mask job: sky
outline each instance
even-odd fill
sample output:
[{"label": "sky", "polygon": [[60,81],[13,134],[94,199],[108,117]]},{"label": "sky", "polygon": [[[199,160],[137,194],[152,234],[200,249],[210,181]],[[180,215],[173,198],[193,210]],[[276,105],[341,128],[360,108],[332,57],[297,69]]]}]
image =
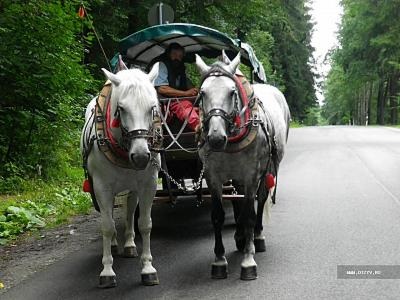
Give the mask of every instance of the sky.
[{"label": "sky", "polygon": [[[341,17],[342,9],[339,3],[341,0],[311,0],[310,6],[311,10],[312,20],[315,24],[311,44],[315,49],[314,56],[317,66],[316,72],[326,76],[330,68],[329,64],[324,64],[324,59],[329,50],[337,44],[336,32],[337,32]],[[323,100],[323,95],[319,92],[317,92],[317,96],[320,103],[321,104]]]}]

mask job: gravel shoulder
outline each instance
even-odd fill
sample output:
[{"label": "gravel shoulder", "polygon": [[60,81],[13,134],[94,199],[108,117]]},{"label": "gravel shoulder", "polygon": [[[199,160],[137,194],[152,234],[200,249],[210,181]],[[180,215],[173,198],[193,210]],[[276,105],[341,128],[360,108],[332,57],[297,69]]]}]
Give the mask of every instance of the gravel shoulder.
[{"label": "gravel shoulder", "polygon": [[72,217],[69,223],[56,228],[45,229],[32,233],[26,233],[13,243],[6,246],[0,246],[0,281],[4,286],[0,291],[0,295],[4,293],[9,289],[19,284],[30,276],[72,253],[87,245],[100,239],[100,214],[93,210],[89,213],[91,214]]}]

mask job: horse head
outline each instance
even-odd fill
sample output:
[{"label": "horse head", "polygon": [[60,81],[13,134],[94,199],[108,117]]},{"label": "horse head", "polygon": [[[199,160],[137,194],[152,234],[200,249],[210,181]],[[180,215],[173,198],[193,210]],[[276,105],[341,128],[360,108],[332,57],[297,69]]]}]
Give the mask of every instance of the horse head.
[{"label": "horse head", "polygon": [[196,64],[203,78],[200,90],[200,94],[202,102],[200,106],[203,116],[203,128],[205,131],[206,140],[213,151],[224,151],[226,147],[229,135],[235,123],[235,119],[239,113],[239,99],[237,87],[233,77],[240,63],[240,52],[230,63],[226,64],[219,62],[209,66],[196,54]]},{"label": "horse head", "polygon": [[153,138],[152,133],[153,119],[158,110],[158,104],[157,95],[152,83],[156,77],[158,72],[158,64],[156,64],[148,75],[137,69],[127,69],[125,65],[121,65],[123,69],[116,74],[112,73],[103,68],[103,71],[112,84],[112,90],[110,102],[111,114],[115,119],[118,119],[118,128],[113,128],[121,138],[123,146],[128,153],[129,159],[134,169],[141,170],[145,169],[149,162],[151,156],[149,142]]}]

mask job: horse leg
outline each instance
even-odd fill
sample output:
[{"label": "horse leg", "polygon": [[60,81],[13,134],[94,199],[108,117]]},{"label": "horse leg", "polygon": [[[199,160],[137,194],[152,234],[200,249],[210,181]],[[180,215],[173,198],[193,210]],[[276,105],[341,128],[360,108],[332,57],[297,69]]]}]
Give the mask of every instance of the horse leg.
[{"label": "horse leg", "polygon": [[254,241],[254,231],[256,220],[256,215],[254,205],[255,195],[257,188],[256,186],[246,187],[245,197],[245,201],[243,207],[242,212],[239,219],[239,223],[243,224],[245,240],[244,258],[241,264],[241,280],[252,280],[257,278],[257,265],[254,259],[255,250]]},{"label": "horse leg", "polygon": [[234,236],[235,241],[237,250],[241,252],[243,252],[245,245],[245,241],[243,228],[240,223],[239,220],[240,215],[243,204],[241,200],[237,199],[238,200],[232,200],[235,221],[236,223],[236,230]]},{"label": "horse leg", "polygon": [[138,255],[136,245],[134,241],[135,237],[134,222],[134,218],[135,212],[138,202],[138,198],[136,193],[131,192],[128,197],[126,202],[125,219],[125,236],[124,253],[124,257],[137,257]]},{"label": "horse leg", "polygon": [[115,223],[113,219],[113,207],[114,203],[113,199],[113,195],[111,191],[103,191],[100,193],[96,193],[96,197],[100,208],[101,216],[101,225],[103,237],[103,257],[102,259],[103,269],[101,273],[100,272],[99,285],[100,288],[108,288],[116,286],[116,275],[112,267],[113,263],[113,259],[111,251],[111,243],[112,239],[116,236],[116,232]]},{"label": "horse leg", "polygon": [[111,244],[111,250],[112,256],[118,256],[119,254],[118,244],[117,240],[117,236],[116,234],[112,237]]},{"label": "horse leg", "polygon": [[[240,226],[239,219],[241,211],[243,205],[243,201],[240,200],[242,199],[237,199],[231,201],[233,207],[234,217],[236,225],[236,228],[234,236],[236,247],[239,252],[243,252],[245,242],[243,230],[242,226]],[[243,194],[243,186],[234,181],[233,184],[236,190],[239,194]]]},{"label": "horse leg", "polygon": [[147,286],[160,284],[158,278],[157,271],[152,265],[152,257],[150,249],[150,235],[152,227],[151,211],[156,185],[154,189],[150,189],[143,191],[142,196],[139,200],[140,214],[138,222],[140,234],[141,234],[143,243],[143,247],[141,256],[141,260],[142,268],[141,273],[142,283]]},{"label": "horse leg", "polygon": [[275,185],[270,191],[271,198],[272,202],[272,204],[276,204],[276,192],[278,181],[279,161],[278,163],[277,161],[274,165],[273,169],[273,173],[275,177]]},{"label": "horse leg", "polygon": [[[225,255],[225,250],[222,239],[222,229],[224,222],[225,217],[225,213],[222,206],[222,184],[216,184],[217,188],[211,189],[212,201],[212,210],[211,217],[215,235],[215,248],[214,246],[215,260],[212,264],[212,268],[211,277],[214,279],[223,279],[227,278],[227,266],[228,264]],[[209,187],[212,185],[208,185]]]},{"label": "horse leg", "polygon": [[[111,253],[113,257],[119,255],[118,245],[117,236],[117,231],[115,231],[115,233],[112,238],[111,243]],[[112,217],[114,220],[114,209],[112,212]],[[113,206],[115,202],[115,197],[114,199]]]},{"label": "horse leg", "polygon": [[266,250],[265,237],[262,233],[263,229],[263,220],[264,206],[269,204],[267,203],[266,203],[268,196],[268,192],[263,180],[261,180],[259,188],[257,194],[257,210],[256,221],[254,231],[254,239],[255,251],[258,252],[265,252]]}]

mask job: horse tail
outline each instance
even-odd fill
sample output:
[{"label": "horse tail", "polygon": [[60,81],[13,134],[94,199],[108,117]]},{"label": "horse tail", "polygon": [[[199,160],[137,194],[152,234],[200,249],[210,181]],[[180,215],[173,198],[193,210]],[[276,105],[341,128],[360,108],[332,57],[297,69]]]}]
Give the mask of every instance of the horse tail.
[{"label": "horse tail", "polygon": [[291,118],[291,114],[289,109],[287,105],[287,114],[286,123],[287,127],[286,132],[286,142],[288,141],[289,131]]},{"label": "horse tail", "polygon": [[[264,223],[265,225],[269,223],[271,216],[271,209],[273,204],[271,194],[272,196],[273,190],[272,192],[268,192],[267,198],[265,203],[264,206],[264,215],[263,213]],[[275,189],[275,187],[274,186],[271,190]]]},{"label": "horse tail", "polygon": [[268,190],[264,182],[264,180],[261,180],[258,192],[258,201],[260,201],[264,202],[263,209],[262,219],[264,225],[268,224],[271,217],[270,213],[272,206],[272,201],[271,194]]}]

